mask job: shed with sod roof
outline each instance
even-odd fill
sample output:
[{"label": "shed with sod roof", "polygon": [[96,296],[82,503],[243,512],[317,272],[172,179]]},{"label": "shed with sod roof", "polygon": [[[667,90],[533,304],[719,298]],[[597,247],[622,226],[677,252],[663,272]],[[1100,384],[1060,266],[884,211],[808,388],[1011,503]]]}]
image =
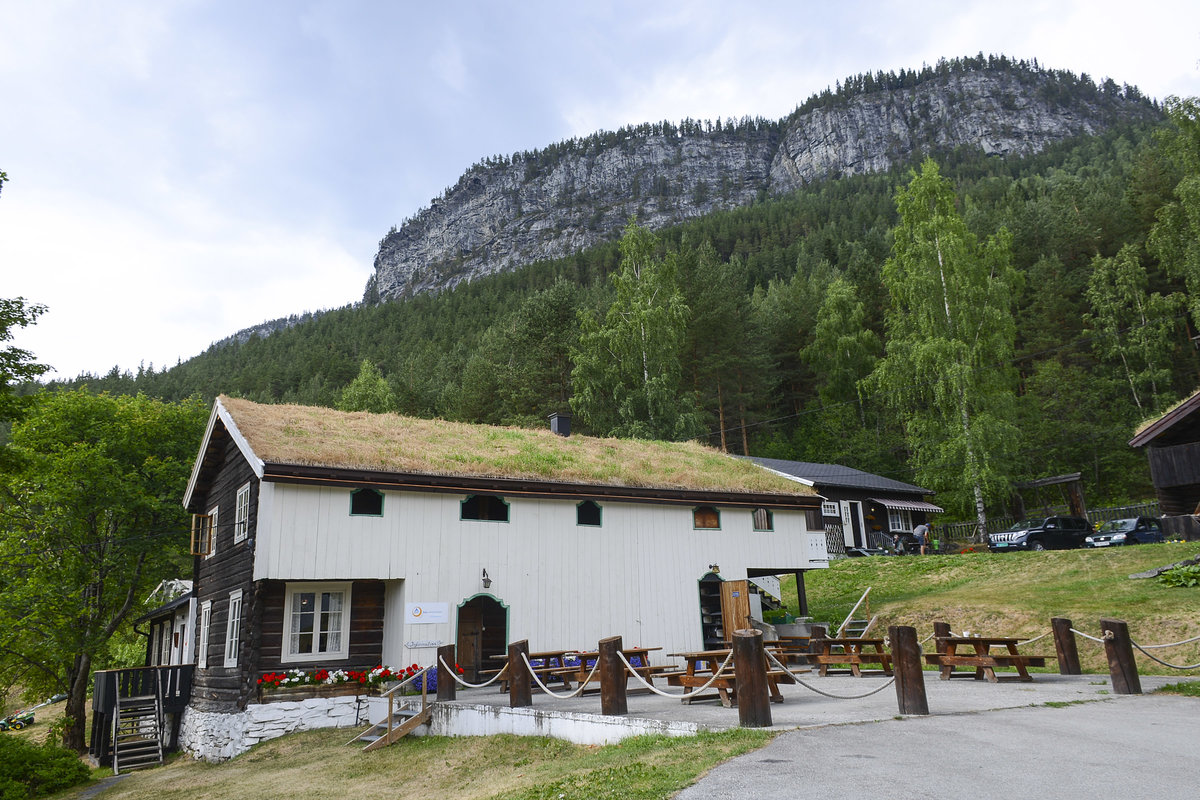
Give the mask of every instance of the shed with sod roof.
[{"label": "shed with sod roof", "polygon": [[232,714],[259,700],[257,680],[265,673],[299,669],[369,669],[379,665],[433,664],[437,645],[454,643],[470,678],[478,675],[509,641],[527,639],[536,650],[591,648],[602,636],[621,635],[628,644],[666,647],[667,652],[702,648],[700,596],[702,578],[742,579],[769,574],[798,574],[828,564],[819,500],[812,488],[698,444],[607,439],[318,408],[221,397],[215,403],[183,503],[194,516],[195,594],[199,611],[193,709]]}]

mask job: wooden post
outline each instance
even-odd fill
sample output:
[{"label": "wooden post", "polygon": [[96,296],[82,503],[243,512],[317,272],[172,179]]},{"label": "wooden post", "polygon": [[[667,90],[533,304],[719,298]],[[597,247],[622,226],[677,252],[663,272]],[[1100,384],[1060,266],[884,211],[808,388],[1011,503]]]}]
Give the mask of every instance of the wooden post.
[{"label": "wooden post", "polygon": [[598,644],[598,654],[599,666],[597,670],[600,679],[601,697],[601,714],[611,716],[622,716],[627,714],[627,678],[625,666],[619,655],[623,646],[622,637],[616,636],[600,640]]},{"label": "wooden post", "polygon": [[[456,699],[456,690],[457,686],[456,677],[451,671],[456,662],[455,645],[449,644],[438,647],[437,652],[437,701],[452,701]],[[449,669],[444,665],[450,665]]]},{"label": "wooden post", "polygon": [[946,649],[946,645],[938,641],[939,637],[948,637],[952,635],[951,628],[949,624],[943,621],[935,621],[933,624],[935,647],[936,652],[940,653],[944,653]]},{"label": "wooden post", "polygon": [[1106,655],[1109,665],[1113,691],[1117,694],[1142,694],[1136,663],[1126,621],[1102,618],[1099,623],[1104,635]]},{"label": "wooden post", "polygon": [[[810,629],[810,638],[807,649],[808,654],[817,654],[822,651],[818,641],[828,638],[828,628],[824,625],[812,625]],[[816,663],[811,659],[806,659],[809,664]]]},{"label": "wooden post", "polygon": [[1051,619],[1053,635],[1060,673],[1064,675],[1078,675],[1082,674],[1075,636],[1071,629],[1073,625],[1070,619],[1056,617]]},{"label": "wooden post", "polygon": [[527,656],[529,651],[527,639],[509,644],[507,649],[510,704],[511,708],[528,707],[532,705],[531,675],[522,655]]},{"label": "wooden post", "polygon": [[899,713],[906,715],[928,715],[929,711],[923,675],[921,650],[917,638],[916,628],[909,626],[890,626],[888,632],[890,643]]},{"label": "wooden post", "polygon": [[766,660],[763,645],[762,632],[752,629],[741,629],[733,631],[731,638],[736,684],[736,691],[740,727],[770,727],[772,723],[769,692],[766,673]]}]

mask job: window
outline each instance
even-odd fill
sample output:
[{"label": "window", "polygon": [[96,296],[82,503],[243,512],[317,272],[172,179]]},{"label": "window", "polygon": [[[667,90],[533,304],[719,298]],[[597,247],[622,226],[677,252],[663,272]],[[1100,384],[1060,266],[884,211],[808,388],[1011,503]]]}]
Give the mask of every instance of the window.
[{"label": "window", "polygon": [[823,531],[825,527],[823,519],[824,514],[814,509],[805,509],[805,515],[806,529],[809,531]]},{"label": "window", "polygon": [[210,554],[212,546],[213,519],[208,515],[194,514],[192,518],[191,543],[191,554],[205,556]]},{"label": "window", "polygon": [[773,531],[773,514],[768,508],[756,508],[753,512],[753,526],[755,531]]},{"label": "window", "polygon": [[207,601],[201,604],[201,610],[199,626],[199,638],[197,660],[197,666],[202,669],[207,668],[207,661],[209,641],[209,632],[211,621],[211,601]]},{"label": "window", "polygon": [[889,530],[897,531],[910,531],[914,529],[911,520],[911,512],[906,509],[898,509],[888,508],[887,511],[888,516]]},{"label": "window", "polygon": [[476,520],[509,522],[509,506],[502,498],[492,495],[479,494],[469,496],[461,503],[460,516],[461,520]]},{"label": "window", "polygon": [[282,661],[328,660],[348,657],[350,583],[319,584],[301,583],[289,585],[285,597],[286,625]]},{"label": "window", "polygon": [[709,506],[696,507],[693,512],[694,526],[695,529],[720,529],[720,519],[719,512],[716,508]]},{"label": "window", "polygon": [[236,500],[236,507],[233,539],[235,544],[247,539],[248,533],[250,510],[250,482],[238,489]]},{"label": "window", "polygon": [[577,506],[577,525],[584,526],[601,526],[601,507],[593,501],[586,500],[581,502]]},{"label": "window", "polygon": [[373,489],[358,489],[351,492],[350,515],[355,516],[383,516],[383,494]]},{"label": "window", "polygon": [[208,511],[209,524],[208,545],[207,551],[203,557],[207,558],[211,557],[215,552],[217,539],[218,525],[218,507],[215,506]]},{"label": "window", "polygon": [[836,501],[828,501],[822,502],[821,511],[823,516],[830,517],[840,518],[840,512],[838,504]]},{"label": "window", "polygon": [[242,589],[230,593],[225,643],[224,667],[236,667],[238,662],[240,634],[240,627],[242,612]]}]

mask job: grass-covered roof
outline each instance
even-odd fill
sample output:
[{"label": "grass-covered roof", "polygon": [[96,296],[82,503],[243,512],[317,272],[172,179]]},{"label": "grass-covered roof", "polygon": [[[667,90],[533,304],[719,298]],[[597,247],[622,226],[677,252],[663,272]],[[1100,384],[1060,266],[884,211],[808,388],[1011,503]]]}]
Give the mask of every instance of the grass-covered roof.
[{"label": "grass-covered roof", "polygon": [[362,412],[347,413],[320,407],[292,405],[268,405],[223,396],[218,398],[255,454],[266,463],[429,475],[448,475],[627,487],[813,495],[813,489],[694,442],[679,443],[599,438],[584,436],[561,437],[549,431],[489,426]]}]

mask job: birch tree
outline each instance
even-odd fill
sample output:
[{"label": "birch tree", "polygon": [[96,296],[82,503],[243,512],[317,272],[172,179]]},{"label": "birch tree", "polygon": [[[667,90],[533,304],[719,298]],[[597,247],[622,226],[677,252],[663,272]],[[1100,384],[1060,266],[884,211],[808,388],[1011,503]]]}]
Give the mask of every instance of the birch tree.
[{"label": "birch tree", "polygon": [[1004,228],[981,244],[969,230],[955,207],[956,198],[949,181],[941,176],[935,162],[927,159],[909,185],[898,190],[896,200],[901,221],[895,229],[892,254],[883,267],[883,281],[891,301],[885,315],[885,355],[864,385],[896,411],[901,420],[918,483],[937,488],[947,505],[964,511],[973,506],[980,536],[986,529],[985,501],[1007,490],[1009,457],[1018,446],[1019,431],[1013,423],[1015,408],[1015,375],[1011,364],[1016,330],[1012,311],[1021,278],[1011,265],[1009,235]]},{"label": "birch tree", "polygon": [[689,312],[677,284],[673,255],[661,256],[658,237],[630,221],[620,242],[621,266],[611,277],[616,297],[600,321],[594,313],[580,312],[580,345],[571,352],[574,360],[572,409],[595,434],[613,436],[675,440],[691,438],[699,432],[694,400],[682,389],[680,356]]}]

